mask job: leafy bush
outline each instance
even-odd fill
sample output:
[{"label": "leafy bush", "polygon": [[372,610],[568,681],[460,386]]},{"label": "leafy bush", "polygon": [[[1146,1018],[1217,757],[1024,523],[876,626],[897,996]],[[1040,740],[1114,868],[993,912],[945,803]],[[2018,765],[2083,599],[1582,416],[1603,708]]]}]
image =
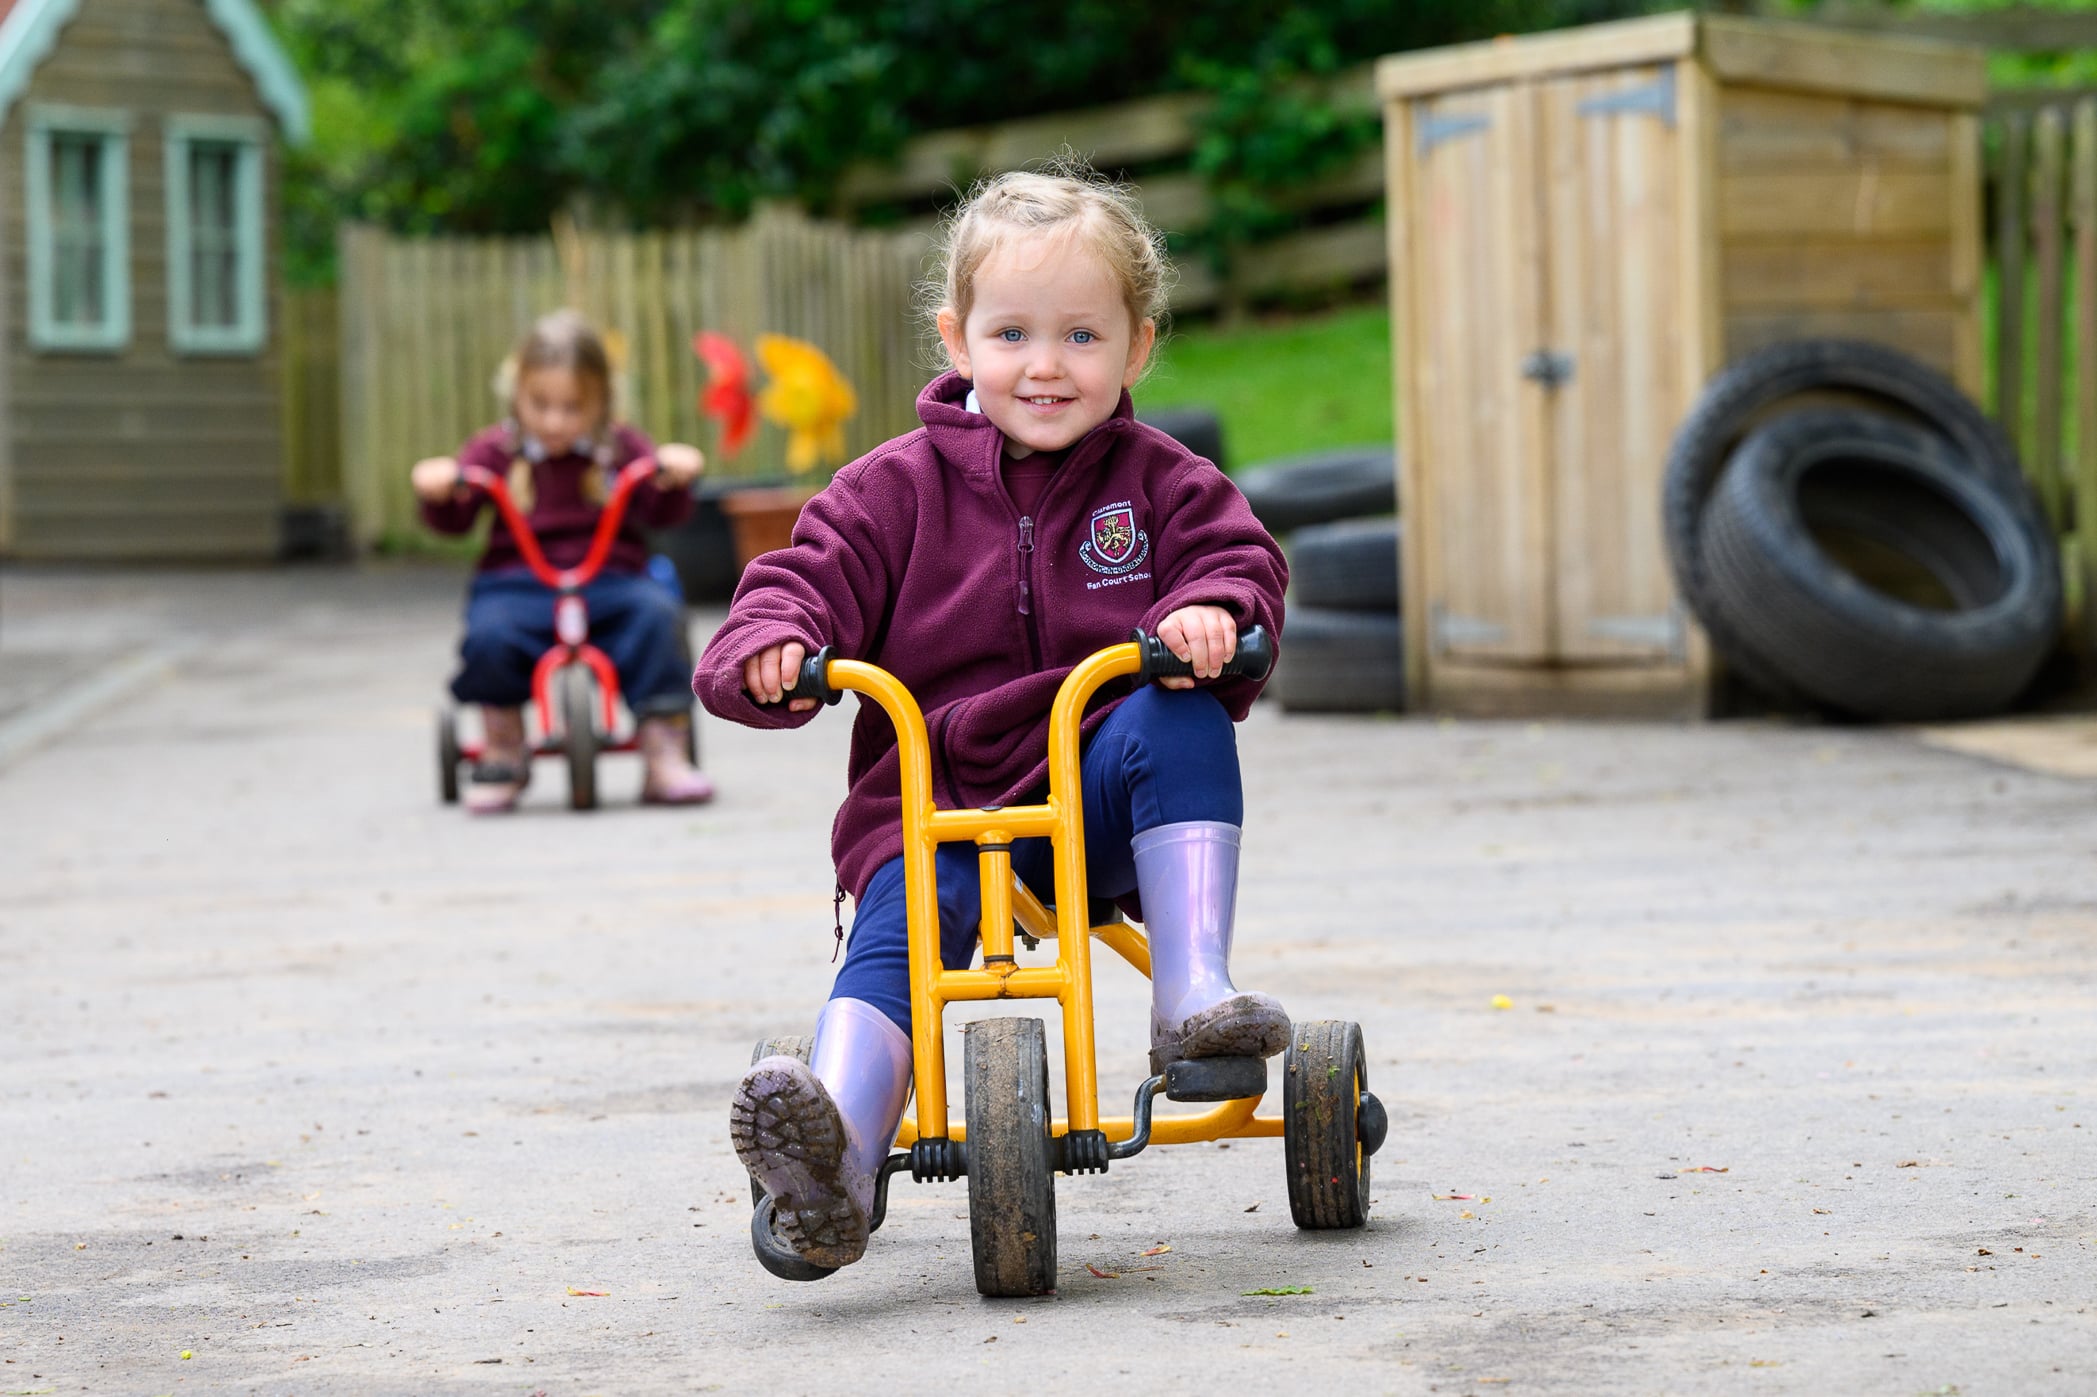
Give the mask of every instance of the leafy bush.
[{"label": "leafy bush", "polygon": [[965,0],[420,0],[280,0],[272,12],[314,92],[316,143],[286,170],[295,267],[325,268],[332,216],[379,220],[397,228],[489,233],[541,231],[556,210],[581,206],[599,218],[640,224],[738,218],[763,197],[793,197],[823,209],[839,174],[857,160],[891,154],[916,133],[1196,88],[1219,95],[1196,161],[1219,196],[1218,225],[1204,236],[1217,255],[1265,230],[1278,215],[1272,192],[1333,167],[1376,136],[1371,117],[1337,112],[1283,85],[1398,50],[1640,11],[1649,0],[1351,0],[1215,0],[1199,6],[1130,5],[1124,0],[1070,0],[1049,8]]}]

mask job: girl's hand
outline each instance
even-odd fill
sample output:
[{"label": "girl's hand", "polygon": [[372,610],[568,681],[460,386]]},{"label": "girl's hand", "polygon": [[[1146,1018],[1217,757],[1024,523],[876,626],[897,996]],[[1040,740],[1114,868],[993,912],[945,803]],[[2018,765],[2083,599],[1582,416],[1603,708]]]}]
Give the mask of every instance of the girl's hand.
[{"label": "girl's hand", "polygon": [[442,504],[459,490],[461,475],[458,462],[451,456],[427,458],[416,463],[411,471],[411,486],[419,498],[432,504]]},{"label": "girl's hand", "polygon": [[1219,607],[1201,604],[1184,607],[1170,614],[1159,623],[1156,634],[1173,654],[1194,667],[1196,678],[1182,677],[1165,678],[1158,681],[1163,687],[1178,689],[1192,688],[1198,679],[1212,679],[1220,675],[1223,666],[1234,657],[1237,638],[1236,623],[1230,613]]},{"label": "girl's hand", "polygon": [[[743,687],[757,704],[766,705],[779,703],[791,690],[798,679],[808,651],[799,641],[790,641],[768,648],[743,663]],[[817,699],[810,697],[793,697],[788,704],[789,712],[805,712],[817,706]]]},{"label": "girl's hand", "polygon": [[655,458],[662,481],[668,488],[687,489],[703,474],[705,466],[704,454],[696,448],[682,443],[665,443],[656,448]]}]

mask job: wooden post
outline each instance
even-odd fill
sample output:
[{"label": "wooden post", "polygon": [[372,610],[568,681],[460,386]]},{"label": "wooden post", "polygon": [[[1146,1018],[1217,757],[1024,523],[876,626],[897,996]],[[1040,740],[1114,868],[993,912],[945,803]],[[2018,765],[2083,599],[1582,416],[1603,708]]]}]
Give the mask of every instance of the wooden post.
[{"label": "wooden post", "polygon": [[2076,364],[2075,399],[2076,439],[2073,552],[2081,584],[2075,631],[2086,660],[2097,657],[2097,98],[2084,98],[2074,111],[2072,161],[2075,246]]},{"label": "wooden post", "polygon": [[2066,517],[2065,483],[2062,476],[2061,433],[2062,342],[2064,323],[2062,275],[2062,225],[2063,121],[2060,107],[2048,107],[2039,113],[2035,125],[2032,217],[2038,288],[2033,425],[2026,457],[2028,471],[2058,537],[2064,529]]},{"label": "wooden post", "polygon": [[2021,443],[2023,418],[2022,360],[2024,333],[2024,282],[2025,248],[2024,205],[2028,196],[2025,153],[2028,119],[2023,112],[2010,112],[2003,121],[2001,159],[1998,174],[1996,219],[1998,263],[1998,340],[1996,348],[1995,413],[2015,449]]}]

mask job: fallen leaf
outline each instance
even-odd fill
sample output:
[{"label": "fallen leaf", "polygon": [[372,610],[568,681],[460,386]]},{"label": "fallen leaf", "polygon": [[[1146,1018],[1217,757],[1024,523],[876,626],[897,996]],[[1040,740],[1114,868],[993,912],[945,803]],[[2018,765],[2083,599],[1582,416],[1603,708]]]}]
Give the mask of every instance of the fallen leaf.
[{"label": "fallen leaf", "polygon": [[1492,1007],[1496,1010],[1509,1010],[1514,1006],[1511,998],[1504,994],[1496,994],[1490,1002]]},{"label": "fallen leaf", "polygon": [[1434,1199],[1438,1201],[1475,1201],[1475,1196],[1467,1193],[1433,1194]]},{"label": "fallen leaf", "polygon": [[1681,1169],[1679,1173],[1717,1173],[1721,1174],[1730,1172],[1729,1167],[1716,1167],[1703,1165]]},{"label": "fallen leaf", "polygon": [[1469,1210],[1463,1210],[1460,1214],[1460,1219],[1475,1219],[1475,1214]]},{"label": "fallen leaf", "polygon": [[589,1290],[579,1289],[571,1286],[567,1288],[567,1292],[570,1296],[591,1297],[603,1297],[608,1296],[609,1292],[598,1290]]},{"label": "fallen leaf", "polygon": [[1242,1210],[1246,1213],[1252,1213],[1257,1212],[1261,1205],[1261,1202],[1257,1202]]},{"label": "fallen leaf", "polygon": [[1094,1277],[1107,1279],[1119,1278],[1119,1273],[1100,1269],[1087,1261],[1086,1268]]},{"label": "fallen leaf", "polygon": [[1992,1251],[1987,1247],[1977,1248],[1977,1254],[1983,1256],[1993,1255]]},{"label": "fallen leaf", "polygon": [[1174,1248],[1169,1244],[1159,1244],[1142,1252],[1141,1256],[1148,1257],[1160,1255],[1171,1252]]},{"label": "fallen leaf", "polygon": [[1812,1209],[1813,1214],[1825,1215],[1830,1214],[1833,1210],[1822,1208],[1816,1208]]},{"label": "fallen leaf", "polygon": [[1282,1287],[1266,1287],[1240,1292],[1245,1296],[1285,1296],[1311,1294],[1316,1292],[1310,1286],[1284,1286]]}]

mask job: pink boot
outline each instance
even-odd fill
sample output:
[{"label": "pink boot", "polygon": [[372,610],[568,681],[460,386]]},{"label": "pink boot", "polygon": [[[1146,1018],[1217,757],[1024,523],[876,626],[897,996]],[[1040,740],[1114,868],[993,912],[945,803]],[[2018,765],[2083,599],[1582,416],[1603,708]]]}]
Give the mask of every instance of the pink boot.
[{"label": "pink boot", "polygon": [[775,1203],[778,1225],[804,1260],[833,1269],[860,1260],[868,1242],[876,1177],[894,1139],[913,1076],[911,1037],[872,1005],[854,998],[830,999],[819,1016],[809,1064],[789,1056],[770,1056],[753,1065],[737,1089],[731,1108],[731,1140],[741,1162]]},{"label": "pink boot", "polygon": [[708,802],[716,791],[710,779],[692,765],[687,753],[691,719],[687,714],[645,716],[638,722],[637,741],[644,763],[643,804],[687,805]]},{"label": "pink boot", "polygon": [[507,813],[514,809],[529,780],[530,764],[525,748],[526,734],[521,708],[482,705],[483,748],[470,773],[470,781],[463,799],[468,811],[475,814]]}]

